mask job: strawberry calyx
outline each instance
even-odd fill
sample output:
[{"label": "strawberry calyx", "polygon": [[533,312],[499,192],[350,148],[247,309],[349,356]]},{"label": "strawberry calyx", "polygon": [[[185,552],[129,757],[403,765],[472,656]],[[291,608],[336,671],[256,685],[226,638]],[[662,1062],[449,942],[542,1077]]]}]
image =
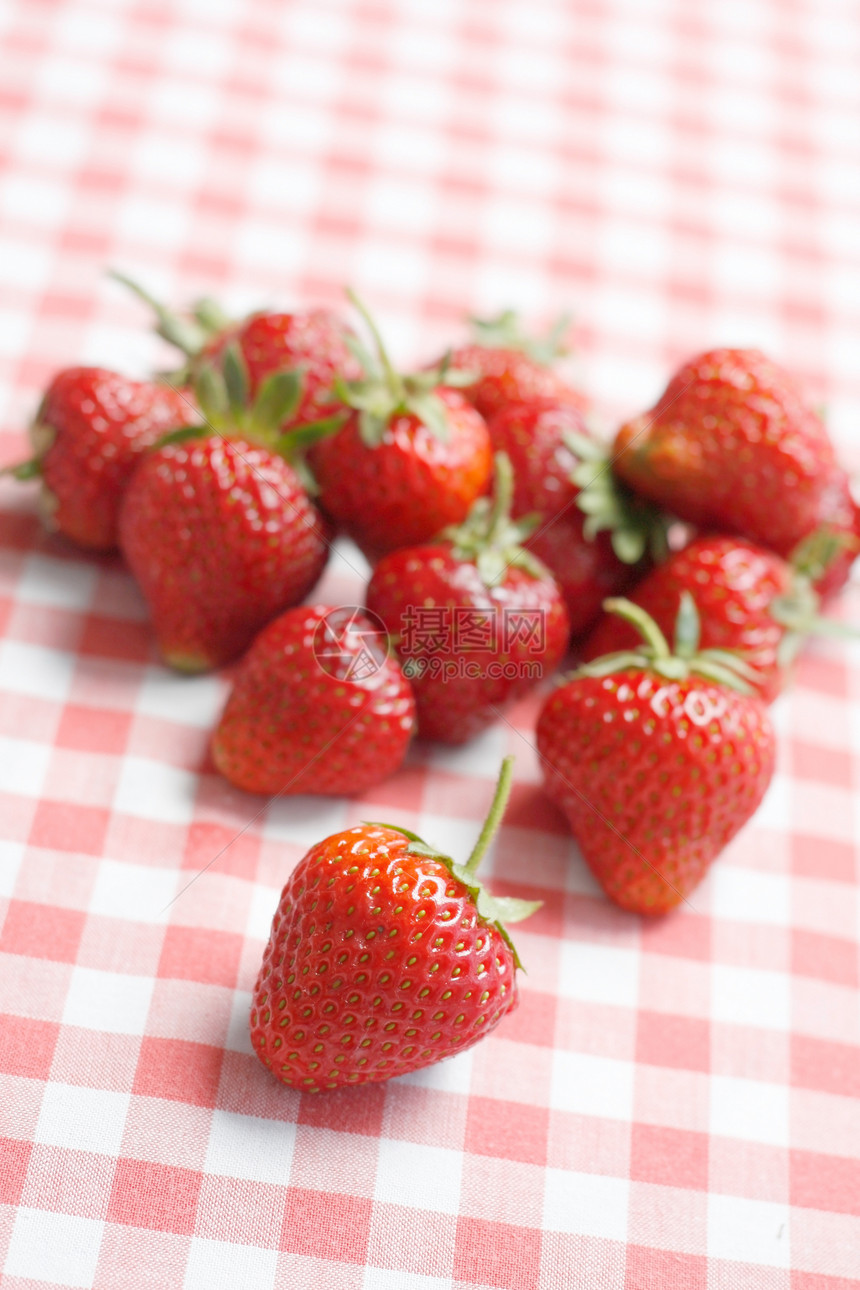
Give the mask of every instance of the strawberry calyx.
[{"label": "strawberry calyx", "polygon": [[507,453],[499,452],[494,455],[495,474],[493,495],[477,498],[464,522],[443,529],[438,539],[452,543],[452,553],[457,560],[475,564],[483,582],[489,588],[499,584],[508,568],[514,566],[525,570],[537,578],[551,577],[546,565],[521,545],[535,529],[540,519],[535,515],[512,520],[511,514],[514,486],[513,468]]},{"label": "strawberry calyx", "polygon": [[511,950],[517,969],[523,966],[505,924],[523,921],[541,907],[543,901],[528,901],[517,898],[493,896],[477,878],[477,871],[503,817],[511,793],[514,759],[511,755],[503,760],[491,805],[478,838],[465,864],[459,864],[451,857],[426,843],[421,837],[400,826],[371,820],[365,823],[393,830],[409,840],[407,851],[411,854],[439,861],[454,878],[465,886],[475,905],[479,918],[499,932]]},{"label": "strawberry calyx", "polygon": [[860,550],[860,535],[824,524],[802,539],[789,555],[789,563],[796,572],[813,583],[823,577],[832,563],[847,549],[856,553]]},{"label": "strawberry calyx", "polygon": [[792,580],[787,590],[773,599],[768,607],[768,613],[778,624],[786,629],[777,650],[777,662],[782,667],[788,667],[795,659],[806,639],[811,636],[826,636],[839,639],[858,638],[860,631],[853,626],[822,616],[819,612],[821,600],[813,585],[815,581],[824,575],[830,563],[847,547],[852,548],[857,541],[850,533],[839,531],[824,525],[802,540],[791,554],[789,564],[793,572]]},{"label": "strawberry calyx", "polygon": [[635,648],[611,653],[582,665],[574,672],[573,677],[602,677],[631,668],[650,670],[669,680],[684,680],[694,674],[748,695],[754,694],[754,688],[762,679],[761,674],[748,664],[739,652],[717,648],[699,649],[701,629],[699,613],[692,595],[685,590],[681,594],[672,648],[652,617],[641,607],[624,598],[610,598],[603,602],[603,609],[622,618],[640,633],[643,642]]},{"label": "strawberry calyx", "polygon": [[454,371],[450,365],[450,355],[446,354],[439,365],[420,372],[402,374],[394,368],[373,317],[354,291],[348,288],[346,295],[363,319],[372,338],[372,350],[357,337],[349,334],[344,340],[364,373],[363,378],[347,381],[340,377],[335,378],[334,391],[339,400],[359,414],[359,433],[364,444],[371,448],[381,445],[392,417],[404,414],[414,415],[440,442],[447,443],[450,437],[447,408],[437,392],[440,386],[465,387],[475,378],[473,373]]},{"label": "strawberry calyx", "polygon": [[215,301],[206,296],[193,303],[189,314],[185,316],[171,310],[151,294],[140,284],[129,276],[115,269],[109,269],[107,275],[127,288],[154,312],[156,320],[154,330],[160,337],[176,347],[189,359],[197,357],[210,340],[231,326],[231,321]]},{"label": "strawberry calyx", "polygon": [[219,365],[208,363],[199,368],[193,387],[202,417],[200,422],[176,429],[161,437],[155,445],[156,449],[214,433],[227,437],[241,436],[285,458],[296,470],[306,490],[315,494],[317,487],[304,457],[306,450],[321,439],[336,432],[344,422],[345,413],[310,422],[282,434],[280,427],[295,411],[301,401],[303,374],[301,367],[274,372],[264,379],[252,401],[246,361],[236,340],[226,345]]},{"label": "strawberry calyx", "polygon": [[522,329],[518,314],[513,309],[506,309],[495,315],[485,318],[472,316],[468,320],[477,344],[483,347],[519,351],[540,365],[548,366],[571,352],[563,342],[570,329],[572,318],[568,313],[560,315],[543,336],[530,336]]},{"label": "strawberry calyx", "polygon": [[563,439],[567,448],[580,460],[570,477],[579,490],[575,502],[586,517],[582,532],[588,541],[593,541],[599,532],[609,530],[614,554],[625,564],[636,564],[647,552],[656,562],[662,562],[669,553],[668,534],[670,519],[658,507],[638,497],[614,475],[609,447],[588,436],[569,430],[564,432]]}]

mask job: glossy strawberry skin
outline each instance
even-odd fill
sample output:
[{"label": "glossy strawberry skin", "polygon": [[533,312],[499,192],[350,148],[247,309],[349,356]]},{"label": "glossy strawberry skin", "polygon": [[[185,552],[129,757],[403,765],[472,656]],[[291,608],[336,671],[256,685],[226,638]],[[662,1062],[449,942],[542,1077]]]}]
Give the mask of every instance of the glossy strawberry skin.
[{"label": "glossy strawberry skin", "polygon": [[557,400],[583,412],[587,406],[587,399],[579,392],[573,389],[550,367],[537,361],[518,349],[473,344],[460,347],[451,354],[450,364],[453,369],[476,373],[476,379],[462,390],[465,396],[487,421],[511,405],[535,403],[544,400]]},{"label": "glossy strawberry skin", "polygon": [[545,703],[537,725],[537,743],[547,793],[565,814],[587,864],[609,898],[625,909],[651,915],[666,913],[689,896],[719,854],[757,809],[775,768],[775,737],[763,703],[695,676],[672,682],[649,670],[628,669],[603,678],[576,677],[554,692]]},{"label": "glossy strawberry skin", "polygon": [[276,372],[302,368],[302,397],[283,429],[329,417],[343,410],[332,390],[336,378],[352,379],[360,374],[360,367],[346,344],[348,327],[334,312],[322,309],[287,313],[256,313],[218,336],[206,346],[201,356],[203,360],[218,358],[229,340],[237,341],[248,371],[250,397],[254,397],[265,379]]},{"label": "glossy strawberry skin", "polygon": [[819,524],[822,498],[836,464],[832,445],[822,420],[805,404],[791,376],[757,350],[719,349],[700,354],[679,369],[654,409],[622,426],[615,441],[616,474],[642,495],[700,527],[735,532],[784,554]]},{"label": "glossy strawberry skin", "polygon": [[408,838],[393,828],[364,824],[334,835],[315,845],[299,863],[283,889],[253,996],[250,1039],[257,1055],[282,1083],[307,1092],[390,1079],[465,1050],[491,1031],[518,1003],[513,953],[499,931],[478,917],[472,897],[439,860],[408,853]]},{"label": "glossy strawberry skin", "polygon": [[[415,724],[415,705],[411,690],[395,659],[377,648],[366,676],[361,669],[362,651],[368,638],[376,646],[375,627],[366,617],[350,617],[350,631],[345,631],[337,609],[320,605],[290,609],[263,628],[237,667],[231,693],[212,741],[213,759],[218,769],[235,785],[250,792],[269,794],[357,794],[390,776],[402,764]],[[322,666],[315,650],[334,621],[340,657],[327,653]]]},{"label": "glossy strawberry skin", "polygon": [[[391,553],[377,565],[367,588],[366,606],[381,618],[391,634],[415,695],[421,736],[453,744],[466,742],[498,719],[501,711],[556,669],[567,647],[569,623],[561,593],[550,576],[541,578],[512,564],[496,587],[487,588],[474,562],[457,560],[449,543],[437,543]],[[427,639],[427,630],[433,633],[434,623],[427,621],[426,607],[441,614],[437,639]],[[468,629],[476,619],[490,625],[475,634]],[[523,623],[522,639],[517,639],[513,623]],[[528,624],[533,626],[537,635],[528,638]]]},{"label": "glossy strawberry skin", "polygon": [[220,666],[239,656],[256,634],[275,615],[304,598],[321,575],[328,553],[326,525],[285,459],[242,439],[212,435],[167,446],[143,457],[131,480],[120,513],[121,549],[148,602],[161,653],[169,664],[181,670],[200,671]]},{"label": "glossy strawberry skin", "polygon": [[[699,613],[701,628],[700,647],[740,651],[763,678],[755,687],[764,702],[771,702],[785,685],[785,673],[778,660],[778,650],[787,629],[773,618],[769,609],[777,598],[789,593],[794,577],[790,566],[777,555],[742,539],[722,536],[709,536],[696,539],[688,547],[671,555],[664,564],[653,569],[627,596],[652,617],[668,641],[672,642],[682,592],[691,593]],[[636,630],[617,615],[605,614],[585,643],[581,654],[585,662],[616,651],[634,648],[641,640]]]},{"label": "glossy strawberry skin", "polygon": [[31,433],[40,462],[44,487],[46,517],[51,526],[82,547],[99,552],[116,548],[118,516],[122,496],[141,453],[172,428],[185,424],[195,409],[189,397],[163,384],[134,381],[110,370],[94,367],[75,367],[58,372],[48,387]]},{"label": "glossy strawberry skin", "polygon": [[390,420],[381,444],[369,448],[361,439],[358,414],[353,412],[338,433],[316,444],[309,457],[319,486],[319,504],[357,543],[372,560],[389,551],[430,540],[446,526],[463,521],[475,499],[487,491],[493,466],[490,439],[484,421],[457,391],[441,387],[435,391],[447,410],[449,437],[444,443],[412,413],[395,414]]},{"label": "glossy strawberry skin", "polygon": [[551,570],[564,596],[574,637],[582,634],[598,618],[603,600],[626,589],[641,571],[641,567],[624,564],[615,556],[608,533],[599,533],[592,542],[584,536],[585,515],[579,510],[576,500],[580,490],[571,477],[580,461],[563,441],[564,433],[589,434],[580,411],[576,407],[553,398],[526,404],[511,404],[489,420],[488,427],[494,450],[507,452],[515,472],[513,518],[536,514],[542,518],[525,545]]}]

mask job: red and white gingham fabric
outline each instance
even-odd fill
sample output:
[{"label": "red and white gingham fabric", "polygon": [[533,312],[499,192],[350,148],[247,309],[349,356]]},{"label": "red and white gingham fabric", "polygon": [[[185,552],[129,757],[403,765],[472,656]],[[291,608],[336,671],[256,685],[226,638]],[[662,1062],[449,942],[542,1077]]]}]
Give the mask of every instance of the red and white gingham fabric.
[{"label": "red and white gingham fabric", "polygon": [[[542,799],[531,743],[534,703],[464,750],[416,747],[405,771],[360,801],[281,800],[269,807],[226,786],[207,763],[206,742],[224,692],[224,678],[180,679],[157,664],[137,590],[117,560],[89,560],[39,531],[32,487],[0,487],[3,640],[0,644],[0,1258],[3,1290],[57,1287],[324,1290],[843,1290],[860,1285],[860,1078],[857,809],[860,738],[860,647],[815,647],[775,714],[781,737],[779,774],[760,812],[682,911],[653,925],[622,914],[600,897],[555,811]],[[21,456],[21,432],[51,371],[81,360],[143,371],[166,356],[144,333],[142,311],[101,275],[111,263],[177,302],[212,291],[233,307],[339,301],[341,283],[352,282],[379,312],[400,357],[424,359],[458,336],[460,315],[515,304],[539,322],[572,307],[579,331],[576,369],[607,421],[649,405],[678,358],[714,343],[758,344],[795,369],[827,411],[846,460],[860,459],[860,14],[851,0],[90,0],[6,0],[0,7],[0,450],[5,461]],[[394,819],[463,854],[474,836],[502,753],[517,754],[517,791],[490,865],[502,890],[543,897],[544,909],[517,933],[527,967],[521,1009],[475,1050],[407,1079],[328,1097],[301,1097],[276,1085],[248,1049],[248,997],[280,886],[309,843],[363,817]],[[361,601],[361,580],[335,556],[322,594],[334,603]],[[848,593],[840,610],[860,621],[860,596]]]}]

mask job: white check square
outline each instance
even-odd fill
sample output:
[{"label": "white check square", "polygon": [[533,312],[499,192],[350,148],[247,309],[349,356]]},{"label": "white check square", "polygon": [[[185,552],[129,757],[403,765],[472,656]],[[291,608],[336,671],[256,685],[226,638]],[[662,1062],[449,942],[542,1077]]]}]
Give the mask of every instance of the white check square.
[{"label": "white check square", "polygon": [[205,1166],[206,1172],[285,1186],[289,1181],[296,1136],[296,1127],[294,1123],[240,1114],[229,1111],[216,1109],[212,1116]]},{"label": "white check square", "polygon": [[633,1063],[595,1055],[570,1052],[556,1051],[553,1059],[550,1104],[554,1109],[627,1121],[631,1119],[633,1106],[634,1068]]},{"label": "white check square", "polygon": [[125,814],[168,823],[189,824],[193,817],[198,778],[194,773],[145,758],[126,756],[123,761],[114,801],[114,809]]},{"label": "white check square", "polygon": [[131,1094],[58,1083],[48,1083],[45,1088],[35,1135],[36,1142],[68,1149],[112,1155],[119,1154]]},{"label": "white check square", "polygon": [[545,1177],[543,1229],[620,1241],[626,1240],[630,1183],[628,1179],[548,1168]]},{"label": "white check square", "polygon": [[65,1287],[90,1287],[95,1274],[104,1225],[103,1221],[23,1207],[17,1212],[4,1269],[7,1277],[18,1277],[24,1280],[53,1283]]},{"label": "white check square", "polygon": [[634,1008],[638,1000],[639,971],[639,954],[632,949],[595,944],[579,940],[562,942],[559,970],[560,993],[567,998]]},{"label": "white check square", "polygon": [[786,1268],[790,1266],[789,1206],[781,1204],[725,1195],[711,1195],[708,1199],[708,1254],[712,1257],[747,1263]]},{"label": "white check square", "polygon": [[736,967],[715,963],[712,968],[712,1015],[714,1020],[736,1025],[746,1025],[768,1029],[785,1030],[790,1027],[790,977],[778,972]]},{"label": "white check square", "polygon": [[253,1245],[242,1245],[196,1237],[192,1239],[183,1284],[184,1290],[239,1290],[244,1287],[255,1290],[270,1290],[274,1286],[277,1269],[278,1252]]},{"label": "white check square", "polygon": [[785,1086],[754,1080],[718,1075],[710,1079],[710,1128],[712,1133],[743,1140],[768,1144],[780,1147],[788,1147],[790,1142],[789,1121],[789,1089]]},{"label": "white check square", "polygon": [[406,1206],[419,1210],[427,1210],[457,1215],[459,1211],[463,1158],[462,1152],[410,1142],[382,1138],[379,1143],[375,1196],[377,1201]]},{"label": "white check square", "polygon": [[72,972],[63,1012],[63,1024],[112,1033],[144,1035],[154,984],[153,978],[75,966]]},{"label": "white check square", "polygon": [[166,907],[176,894],[180,875],[175,871],[105,860],[100,865],[90,901],[90,912],[98,914],[144,922],[160,922],[165,918]]}]

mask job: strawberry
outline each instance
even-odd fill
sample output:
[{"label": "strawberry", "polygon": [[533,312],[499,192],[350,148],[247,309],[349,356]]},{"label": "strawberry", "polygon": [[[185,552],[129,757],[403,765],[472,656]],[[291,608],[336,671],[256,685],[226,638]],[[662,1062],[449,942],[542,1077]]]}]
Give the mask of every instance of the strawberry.
[{"label": "strawberry", "polygon": [[318,606],[289,609],[263,629],[239,664],[228,701],[212,741],[212,756],[217,767],[230,782],[247,791],[268,794],[357,794],[390,776],[402,763],[415,725],[415,706],[410,687],[389,651],[384,627],[356,609]]},{"label": "strawberry", "polygon": [[427,541],[447,525],[462,522],[475,498],[487,490],[493,465],[489,437],[484,420],[457,390],[449,387],[455,376],[442,369],[402,377],[394,370],[372,320],[354,296],[350,296],[365,318],[376,343],[377,359],[355,343],[352,349],[361,354],[365,379],[337,383],[336,388],[349,415],[337,433],[318,442],[309,456],[318,483],[320,505],[357,543],[371,559],[395,549]]},{"label": "strawberry", "polygon": [[516,970],[520,963],[504,924],[528,918],[537,903],[492,896],[480,883],[476,872],[501,818],[510,788],[511,758],[503,766],[493,803],[477,843],[464,866],[431,847],[409,831],[392,825],[364,823],[327,838],[309,849],[283,888],[252,999],[251,1042],[262,1062],[282,1083],[308,1093],[379,1081],[410,1072],[467,1049],[493,1030],[518,1004]]},{"label": "strawberry", "polygon": [[[785,685],[788,668],[807,635],[819,631],[837,632],[841,625],[817,618],[819,599],[805,573],[773,553],[736,537],[703,536],[670,556],[663,565],[654,568],[630,594],[630,600],[646,612],[667,637],[674,628],[683,594],[688,591],[696,600],[701,626],[701,648],[739,651],[759,674],[753,686],[762,699],[770,703]],[[583,646],[582,659],[589,661],[608,653],[635,648],[640,638],[635,626],[617,615],[605,615]]]},{"label": "strawberry", "polygon": [[227,364],[228,382],[208,368],[198,382],[198,396],[208,424],[182,429],[142,459],[125,494],[119,522],[121,549],[148,602],[161,654],[172,667],[191,672],[217,667],[237,657],[270,619],[308,594],[320,576],[329,552],[326,524],[302,487],[298,473],[280,453],[284,441],[277,432],[297,398],[297,382],[291,373],[276,374],[264,383],[250,411],[246,410],[241,366],[234,349]]},{"label": "strawberry", "polygon": [[[737,656],[714,650],[673,655],[657,625],[640,608],[624,600],[608,600],[605,608],[626,617],[640,631],[643,642],[632,651],[607,656],[585,665],[547,699],[537,723],[537,745],[548,795],[564,812],[588,866],[608,896],[623,908],[645,914],[661,914],[687,898],[713,861],[756,810],[772,777],[776,738],[765,706],[758,697],[737,691],[751,672]],[[695,603],[685,591],[678,635],[690,645],[697,633]]]},{"label": "strawberry", "polygon": [[569,386],[550,365],[567,352],[561,343],[571,320],[562,316],[544,338],[529,338],[521,331],[516,314],[509,309],[491,319],[471,319],[475,341],[457,348],[449,357],[450,366],[471,376],[463,391],[466,397],[487,421],[511,404],[530,403],[546,399],[560,401],[583,412],[587,406],[586,397]]},{"label": "strawberry", "polygon": [[619,477],[639,493],[698,526],[737,533],[784,555],[822,523],[822,503],[836,467],[834,451],[823,422],[805,403],[789,374],[756,350],[719,349],[700,354],[679,368],[655,408],[620,427],[615,444],[615,469]]},{"label": "strawberry", "polygon": [[564,654],[570,629],[562,595],[547,569],[519,544],[524,529],[510,521],[511,469],[507,457],[498,454],[495,500],[478,499],[468,520],[458,528],[446,529],[434,543],[393,552],[379,561],[367,588],[367,607],[386,624],[415,693],[420,734],[452,744],[467,741],[497,719],[503,709],[553,671]]},{"label": "strawberry", "polygon": [[51,380],[29,432],[35,457],[7,471],[19,479],[41,478],[42,484],[41,510],[47,526],[89,550],[108,551],[117,546],[117,522],[121,498],[140,454],[170,429],[185,424],[194,407],[188,397],[163,384],[135,381],[104,368],[75,367],[62,370]]},{"label": "strawberry", "polygon": [[524,544],[552,571],[566,600],[573,635],[580,635],[596,620],[605,596],[625,589],[641,570],[649,544],[662,550],[663,530],[656,509],[633,498],[611,473],[605,449],[589,434],[580,410],[555,398],[524,404],[511,404],[489,420],[488,427],[494,450],[505,452],[513,465],[515,483],[512,510],[513,517],[538,516],[539,524]]},{"label": "strawberry", "polygon": [[266,378],[280,371],[293,370],[301,373],[300,396],[281,428],[282,432],[298,425],[328,419],[341,410],[332,392],[336,378],[353,379],[360,375],[359,365],[349,349],[351,334],[344,321],[331,311],[323,309],[289,312],[258,311],[238,322],[231,322],[211,300],[198,301],[191,318],[184,318],[169,311],[131,279],[115,272],[113,276],[130,288],[156,312],[158,334],[182,350],[188,362],[177,376],[186,380],[196,374],[202,365],[220,361],[228,344],[236,343],[247,370],[250,396],[255,397]]}]

